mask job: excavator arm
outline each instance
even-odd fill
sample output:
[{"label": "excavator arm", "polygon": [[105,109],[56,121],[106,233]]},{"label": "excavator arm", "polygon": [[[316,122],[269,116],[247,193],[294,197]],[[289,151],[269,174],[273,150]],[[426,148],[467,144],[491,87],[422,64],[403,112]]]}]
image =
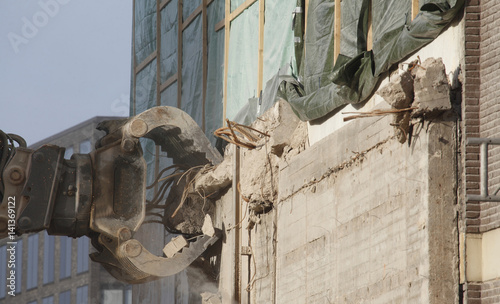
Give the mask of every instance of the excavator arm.
[{"label": "excavator arm", "polygon": [[68,160],[64,158],[65,148],[52,145],[45,145],[35,150],[28,149],[23,139],[16,135],[1,133],[0,142],[1,155],[0,162],[1,181],[0,186],[0,238],[14,238],[18,235],[46,230],[49,234],[73,237],[89,236],[97,252],[91,254],[91,259],[100,263],[116,278],[129,283],[140,283],[175,274],[186,268],[218,240],[220,234],[193,236],[187,247],[170,257],[161,257],[153,255],[133,236],[144,221],[146,212],[146,164],[140,142],[141,137],[152,139],[175,163],[188,167],[221,163],[222,157],[212,146],[202,131],[189,115],[181,110],[171,107],[155,107],[131,118],[104,122],[98,127],[108,133],[96,143],[96,149],[88,154],[75,154]]}]

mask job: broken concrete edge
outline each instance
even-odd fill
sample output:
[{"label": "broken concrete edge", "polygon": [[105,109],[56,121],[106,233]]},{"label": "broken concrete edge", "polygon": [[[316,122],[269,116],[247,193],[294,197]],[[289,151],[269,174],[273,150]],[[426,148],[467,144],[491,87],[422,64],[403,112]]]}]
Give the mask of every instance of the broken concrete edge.
[{"label": "broken concrete edge", "polygon": [[412,63],[410,68],[406,70],[399,69],[391,74],[389,83],[377,91],[377,94],[381,96],[389,105],[396,109],[411,109],[407,111],[398,113],[394,115],[393,125],[395,129],[395,133],[400,143],[404,143],[411,135],[413,123],[422,119],[430,119],[442,115],[446,112],[452,110],[451,94],[451,87],[446,72],[446,68],[441,58],[428,58],[421,64],[417,61]]}]

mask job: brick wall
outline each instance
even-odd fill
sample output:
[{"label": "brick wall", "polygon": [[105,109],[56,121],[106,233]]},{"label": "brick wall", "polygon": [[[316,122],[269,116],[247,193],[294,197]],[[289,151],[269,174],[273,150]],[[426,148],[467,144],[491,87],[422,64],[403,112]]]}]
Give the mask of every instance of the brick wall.
[{"label": "brick wall", "polygon": [[[496,138],[500,137],[500,94],[500,74],[497,72],[500,67],[500,61],[498,57],[498,51],[500,48],[500,32],[498,29],[500,25],[500,0],[489,0],[481,3],[480,60],[481,77],[480,88],[480,105],[479,109],[480,123],[480,133],[481,137]],[[481,220],[481,232],[495,229],[500,227],[500,203],[483,203],[481,206],[481,212],[480,216]],[[488,150],[489,158],[489,189],[490,193],[496,190],[500,184],[500,147],[493,147]]]},{"label": "brick wall", "polygon": [[[464,120],[464,136],[469,137],[477,137],[496,138],[500,137],[500,103],[498,99],[500,82],[498,51],[500,47],[500,20],[500,0],[469,0],[465,9],[465,59]],[[468,202],[466,208],[467,233],[480,233],[489,231],[500,227],[500,204],[488,202]],[[485,282],[476,282],[468,283],[466,293],[467,303],[474,304],[500,303],[500,279]],[[479,180],[479,146],[466,147],[465,161],[466,191],[471,194],[478,192]],[[489,163],[488,172],[490,194],[496,190],[500,184],[500,147],[490,147],[488,153]]]},{"label": "brick wall", "polygon": [[[464,83],[464,135],[466,138],[471,137],[480,137],[479,109],[480,87],[480,41],[481,22],[480,15],[480,0],[466,0],[465,17],[465,65],[464,70],[465,74]],[[465,186],[467,194],[479,194],[479,146],[467,146],[465,153]],[[466,221],[468,233],[478,233],[480,230],[480,217],[481,205],[477,202],[469,202],[466,207],[466,213],[467,219]]]},{"label": "brick wall", "polygon": [[468,284],[468,304],[491,304],[500,303],[500,280],[495,280],[482,283],[472,283]]}]

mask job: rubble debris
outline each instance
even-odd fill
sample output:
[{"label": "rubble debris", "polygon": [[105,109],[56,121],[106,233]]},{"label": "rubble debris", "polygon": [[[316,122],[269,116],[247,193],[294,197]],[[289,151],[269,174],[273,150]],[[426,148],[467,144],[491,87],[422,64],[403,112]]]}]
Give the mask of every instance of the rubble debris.
[{"label": "rubble debris", "polygon": [[202,227],[202,230],[203,234],[208,236],[213,237],[215,234],[215,230],[213,226],[211,217],[208,213],[207,215],[206,213],[204,223]]},{"label": "rubble debris", "polygon": [[[379,90],[378,93],[388,103],[395,109],[401,109],[410,108],[414,99],[414,82],[413,77],[410,72],[398,70],[390,77],[391,82]],[[404,143],[407,139],[410,128],[410,123],[411,111],[404,111],[395,114],[392,125],[395,127],[395,133],[400,143]],[[418,66],[416,63],[407,70],[412,70]]]},{"label": "rubble debris", "polygon": [[419,66],[412,70],[412,74],[414,74],[414,99],[413,106],[418,107],[412,114],[413,117],[426,116],[442,113],[444,111],[451,110],[452,107],[450,97],[450,85],[445,70],[444,64],[441,58],[428,58]]},{"label": "rubble debris", "polygon": [[208,169],[209,170],[200,171],[196,178],[194,185],[194,188],[196,192],[206,196],[219,191],[223,190],[231,185],[232,181],[232,154],[228,151],[225,155],[223,162],[216,166]]},{"label": "rubble debris", "polygon": [[389,83],[380,89],[377,93],[390,105],[394,108],[398,109],[409,108],[413,102],[414,96],[414,92],[413,77],[409,72],[405,71],[400,74],[399,70],[391,75]]},{"label": "rubble debris", "polygon": [[187,246],[188,244],[185,238],[181,235],[176,237],[175,237],[168,243],[167,243],[163,249],[163,252],[167,258],[171,258],[183,248]]}]

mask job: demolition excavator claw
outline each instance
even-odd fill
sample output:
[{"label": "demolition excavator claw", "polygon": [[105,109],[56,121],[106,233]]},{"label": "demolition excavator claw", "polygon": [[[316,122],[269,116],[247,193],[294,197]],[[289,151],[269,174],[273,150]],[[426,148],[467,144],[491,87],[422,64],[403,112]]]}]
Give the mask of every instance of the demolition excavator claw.
[{"label": "demolition excavator claw", "polygon": [[[0,162],[1,183],[0,191],[2,202],[0,206],[0,238],[46,230],[50,234],[74,237],[89,236],[97,252],[91,253],[91,259],[100,263],[116,278],[129,283],[140,283],[175,274],[186,268],[218,240],[220,234],[193,236],[186,247],[171,257],[159,257],[152,254],[133,236],[145,220],[146,200],[146,176],[147,168],[140,142],[141,137],[152,139],[174,162],[186,168],[208,164],[219,164],[222,160],[221,155],[212,146],[202,131],[189,115],[181,110],[171,107],[156,107],[130,118],[104,122],[98,127],[107,133],[97,142],[95,150],[88,154],[75,154],[68,160],[63,158],[65,148],[47,144],[36,150],[28,149],[22,139],[16,135],[1,133],[0,142],[1,155]],[[14,140],[19,146],[15,148]]]}]

